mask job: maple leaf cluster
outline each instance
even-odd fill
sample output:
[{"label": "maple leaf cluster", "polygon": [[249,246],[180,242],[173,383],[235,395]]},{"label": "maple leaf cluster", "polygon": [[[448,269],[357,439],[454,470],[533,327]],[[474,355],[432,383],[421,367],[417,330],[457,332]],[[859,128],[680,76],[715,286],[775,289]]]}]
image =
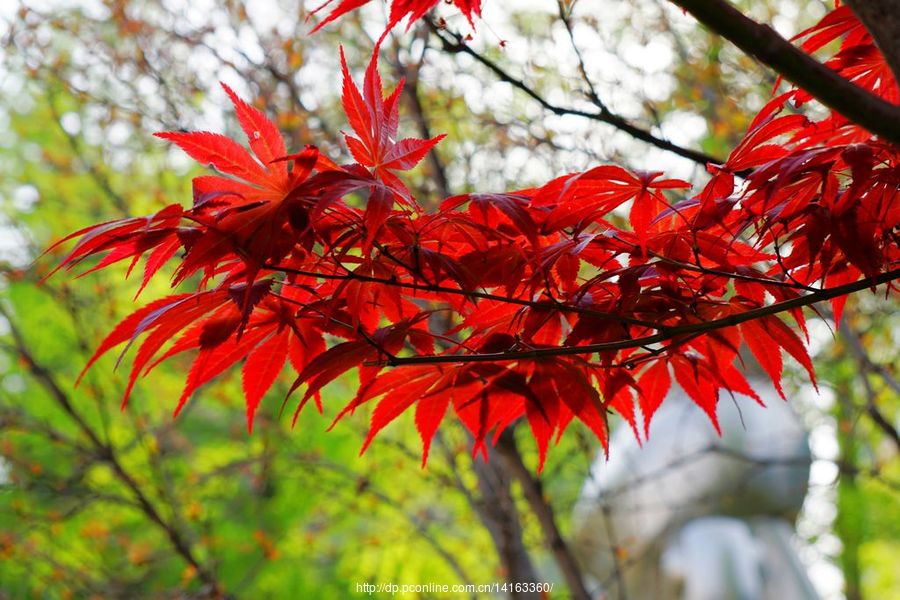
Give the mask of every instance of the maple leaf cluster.
[{"label": "maple leaf cluster", "polygon": [[[248,430],[265,394],[288,364],[298,400],[294,417],[311,399],[323,412],[321,389],[351,369],[359,372],[358,392],[334,420],[374,403],[367,447],[375,434],[407,410],[414,410],[426,457],[430,441],[446,414],[453,413],[472,434],[476,454],[516,420],[527,419],[543,461],[549,445],[578,419],[606,446],[610,412],[619,414],[641,439],[674,380],[717,425],[716,407],[721,390],[759,399],[735,364],[745,344],[782,394],[783,350],[815,377],[803,338],[805,304],[829,299],[839,320],[846,292],[895,279],[898,260],[900,152],[834,112],[817,122],[792,110],[811,98],[799,88],[774,98],[764,107],[724,164],[709,164],[710,181],[700,188],[656,172],[639,172],[608,164],[566,175],[538,187],[498,193],[472,193],[446,198],[435,211],[426,212],[401,179],[443,138],[398,139],[400,85],[386,94],[377,69],[377,47],[359,88],[353,80],[341,53],[343,107],[352,132],[344,135],[350,161],[338,165],[311,145],[292,155],[272,122],[225,87],[252,151],[226,137],[206,132],[157,134],[219,173],[194,178],[192,206],[172,204],[149,216],[108,222],[75,232],[64,240],[79,239],[59,265],[68,269],[100,255],[92,270],[127,260],[131,272],[144,257],[141,290],[165,263],[178,262],[172,285],[191,284],[192,290],[151,302],[122,321],[101,344],[86,368],[115,346],[136,347],[124,401],[137,381],[161,362],[188,351],[195,355],[175,414],[201,386],[241,361]],[[844,6],[798,37],[808,53],[841,38],[840,50],[827,64],[851,80],[890,101],[898,101],[897,85],[868,34]],[[390,25],[426,14],[437,2],[392,1]],[[324,23],[367,2],[342,0]],[[480,13],[480,2],[454,1],[470,20]]]}]

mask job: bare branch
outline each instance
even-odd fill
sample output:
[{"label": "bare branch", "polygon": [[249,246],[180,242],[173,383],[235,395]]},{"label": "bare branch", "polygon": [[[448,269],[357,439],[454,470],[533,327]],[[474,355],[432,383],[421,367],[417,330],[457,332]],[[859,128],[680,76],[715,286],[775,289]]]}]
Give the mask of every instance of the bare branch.
[{"label": "bare branch", "polygon": [[727,39],[748,54],[758,59],[793,83],[811,94],[825,105],[884,139],[900,145],[900,108],[889,103],[849,81],[811,57],[785,39],[769,26],[755,22],[724,0],[670,0],[676,5],[682,8],[711,30]]},{"label": "bare branch", "polygon": [[655,135],[633,124],[623,117],[612,112],[603,105],[596,113],[558,106],[549,102],[523,81],[512,76],[493,61],[480,54],[467,45],[461,35],[441,28],[429,20],[428,22],[432,30],[441,41],[446,52],[451,53],[463,53],[470,56],[494,73],[498,79],[520,90],[537,102],[540,106],[556,115],[569,115],[583,117],[591,120],[608,124],[638,140],[688,159],[703,166],[709,163],[720,164],[723,160],[699,151],[683,147]]}]

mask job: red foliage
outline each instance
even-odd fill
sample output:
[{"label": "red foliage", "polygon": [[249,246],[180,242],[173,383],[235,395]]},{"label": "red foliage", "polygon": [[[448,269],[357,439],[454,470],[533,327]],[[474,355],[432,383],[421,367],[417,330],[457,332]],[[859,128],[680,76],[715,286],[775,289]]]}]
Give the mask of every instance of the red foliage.
[{"label": "red foliage", "polygon": [[[186,351],[196,352],[176,413],[198,387],[242,360],[248,429],[261,400],[287,363],[296,374],[292,391],[305,387],[297,411],[329,382],[356,368],[360,388],[338,418],[375,401],[367,447],[376,433],[411,407],[427,454],[431,437],[450,410],[473,434],[476,452],[517,419],[527,419],[543,460],[549,443],[578,418],[606,445],[608,412],[615,411],[630,423],[639,439],[674,380],[715,421],[720,390],[755,396],[734,363],[744,342],[781,392],[782,349],[814,375],[803,341],[777,314],[787,311],[803,331],[802,305],[829,298],[839,316],[845,292],[896,276],[900,219],[900,152],[833,113],[818,122],[782,109],[811,99],[800,89],[771,99],[723,165],[709,165],[711,179],[693,191],[687,182],[609,165],[565,175],[537,188],[502,193],[467,194],[446,199],[436,212],[425,213],[398,175],[416,165],[440,140],[397,139],[400,86],[384,96],[375,52],[360,90],[343,61],[343,104],[353,135],[344,135],[353,163],[336,165],[311,146],[290,156],[274,124],[226,88],[254,154],[224,136],[206,132],[158,134],[222,174],[195,178],[193,206],[173,204],[148,217],[104,223],[70,235],[80,239],[61,264],[69,269],[91,256],[103,255],[94,269],[147,256],[142,286],[166,262],[178,260],[173,286],[199,275],[198,290],[155,301],[127,318],[103,341],[88,366],[112,347],[139,342],[127,390],[162,360]],[[871,91],[897,101],[897,89],[880,54],[848,10],[840,8],[802,36],[809,52],[842,35],[844,44],[829,64]],[[394,0],[391,5],[391,28],[406,16],[416,20],[437,3]],[[366,2],[343,0],[322,24]],[[479,2],[454,2],[470,20],[480,12]],[[613,211],[630,203],[627,222]]]},{"label": "red foliage", "polygon": [[[407,17],[410,25],[423,17],[437,5],[440,0],[390,0],[390,11],[388,31]],[[314,28],[313,32],[349,12],[369,3],[372,0],[339,0],[328,16]],[[470,23],[474,25],[474,19],[481,15],[481,0],[452,0],[453,4],[466,16]],[[327,0],[313,11],[313,15],[333,4],[337,0]]]}]

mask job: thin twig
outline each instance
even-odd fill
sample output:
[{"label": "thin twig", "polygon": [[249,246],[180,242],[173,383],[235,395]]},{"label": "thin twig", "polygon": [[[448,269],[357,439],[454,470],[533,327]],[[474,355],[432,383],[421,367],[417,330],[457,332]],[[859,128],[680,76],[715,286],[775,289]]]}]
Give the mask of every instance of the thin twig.
[{"label": "thin twig", "polygon": [[526,94],[547,110],[558,116],[567,115],[577,116],[608,124],[638,140],[683,157],[704,166],[710,163],[721,164],[721,159],[696,150],[686,148],[656,136],[650,132],[635,125],[604,107],[599,108],[597,112],[591,112],[558,106],[547,100],[522,80],[514,77],[494,62],[472,49],[461,35],[441,28],[431,21],[427,21],[435,35],[441,40],[445,53],[463,53],[470,56],[494,73],[500,80],[513,86]]}]

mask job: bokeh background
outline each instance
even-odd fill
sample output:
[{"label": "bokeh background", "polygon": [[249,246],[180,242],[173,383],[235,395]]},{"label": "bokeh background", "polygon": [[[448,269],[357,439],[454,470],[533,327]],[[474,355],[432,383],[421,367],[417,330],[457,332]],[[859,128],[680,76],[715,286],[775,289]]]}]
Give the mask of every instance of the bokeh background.
[{"label": "bokeh background", "polygon": [[[377,2],[310,37],[309,6],[297,0],[4,0],[0,10],[0,598],[82,598],[201,597],[210,577],[238,598],[360,598],[357,582],[484,583],[503,578],[483,509],[492,499],[471,459],[467,437],[454,423],[441,428],[427,468],[420,469],[420,444],[409,414],[390,426],[363,457],[357,457],[369,421],[362,411],[326,434],[332,415],[305,411],[294,429],[278,411],[290,381],[281,381],[260,408],[253,436],[246,434],[239,379],[234,372],[200,391],[176,421],[170,417],[188,362],[169,361],[138,385],[126,410],[118,410],[124,381],[113,356],[102,359],[76,389],[73,382],[103,335],[132,309],[137,283],[115,268],[76,279],[63,273],[42,281],[61,255],[40,253],[65,234],[99,221],[150,213],[170,202],[190,199],[190,178],[203,170],[150,135],[158,130],[203,129],[240,135],[218,81],[223,80],[274,118],[294,150],[313,142],[338,162],[343,158],[337,45],[341,44],[359,74],[386,19]],[[464,191],[523,188],[568,171],[610,161],[702,181],[702,166],[631,137],[593,115],[603,107],[661,138],[723,158],[776,84],[773,74],[699,27],[664,1],[490,0],[469,52],[454,51],[454,35],[471,33],[465,19],[441,5],[447,28],[437,33],[423,25],[388,38],[381,58],[386,81],[407,80],[401,126],[416,137],[450,134],[410,178],[413,190],[427,203]],[[900,469],[898,429],[900,321],[895,303],[869,295],[850,300],[843,329],[833,333],[827,318],[811,322],[811,342],[821,383],[818,395],[797,376],[787,383],[791,401],[809,430],[813,462],[809,494],[797,524],[795,544],[820,596],[832,598],[900,598]],[[544,496],[565,535],[571,529],[571,513],[598,449],[591,434],[574,427],[549,457],[541,479]],[[827,4],[817,0],[737,1],[737,5],[789,36],[824,16]],[[500,480],[520,525],[520,540],[549,581],[558,578],[534,515],[517,485]],[[356,385],[352,376],[327,388],[328,394],[346,399]],[[167,295],[166,277],[158,276],[141,300]],[[526,464],[534,470],[535,448],[523,437],[520,446]]]}]

